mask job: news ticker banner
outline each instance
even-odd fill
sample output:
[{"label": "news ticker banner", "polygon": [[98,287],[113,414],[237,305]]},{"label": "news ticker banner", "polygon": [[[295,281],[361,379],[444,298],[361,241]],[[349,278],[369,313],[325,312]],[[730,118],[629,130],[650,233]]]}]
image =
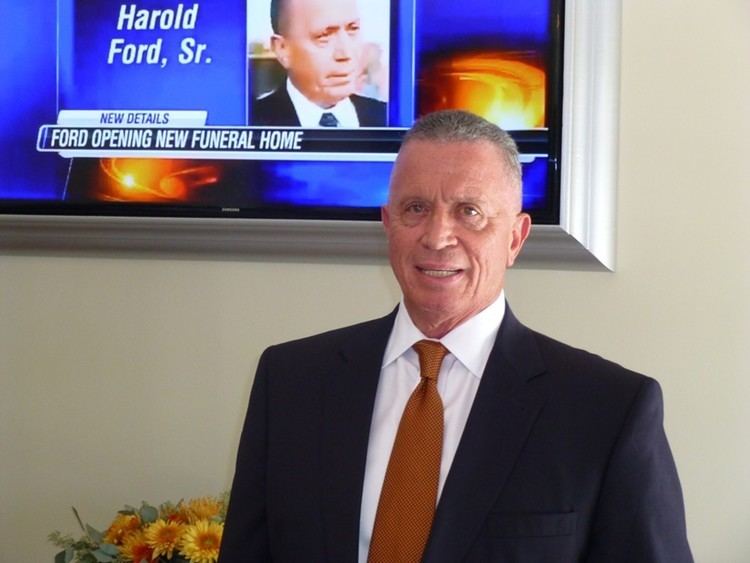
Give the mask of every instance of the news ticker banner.
[{"label": "news ticker banner", "polygon": [[[40,152],[56,152],[65,158],[84,157],[95,158],[118,157],[132,157],[237,160],[281,160],[390,162],[394,161],[407,128],[359,128],[355,129],[280,127],[223,127],[206,125],[208,111],[141,110],[61,110],[58,116],[58,123],[42,125],[38,132],[36,149]],[[515,131],[513,135],[522,154],[520,160],[525,163],[547,154],[547,131]]]},{"label": "news ticker banner", "polygon": [[59,113],[57,125],[42,125],[39,129],[36,149],[41,152],[57,152],[64,157],[127,157],[276,160],[393,161],[404,133],[405,128],[361,128],[357,129],[280,127],[229,127],[207,126],[207,111],[129,110],[64,110]]}]

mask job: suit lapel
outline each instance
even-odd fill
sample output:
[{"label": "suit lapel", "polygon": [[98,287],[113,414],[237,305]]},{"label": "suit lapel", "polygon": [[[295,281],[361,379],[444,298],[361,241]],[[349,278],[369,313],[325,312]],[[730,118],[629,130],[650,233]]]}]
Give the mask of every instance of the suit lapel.
[{"label": "suit lapel", "polygon": [[526,382],[544,370],[532,334],[516,320],[508,307],[506,313],[480,385],[438,505],[429,542],[423,559],[424,563],[432,563],[462,560],[479,533],[487,515],[507,480],[517,458],[543,404],[543,398],[535,393]]},{"label": "suit lapel", "polygon": [[277,115],[276,122],[272,125],[277,125],[294,126],[299,127],[301,124],[285,84],[283,84],[277,89],[278,95]]},{"label": "suit lapel", "polygon": [[323,480],[323,513],[328,561],[356,561],[358,552],[360,509],[369,433],[375,396],[384,352],[395,316],[395,311],[386,317],[362,326],[342,348],[339,355],[333,360],[329,373],[324,375],[322,444]]}]

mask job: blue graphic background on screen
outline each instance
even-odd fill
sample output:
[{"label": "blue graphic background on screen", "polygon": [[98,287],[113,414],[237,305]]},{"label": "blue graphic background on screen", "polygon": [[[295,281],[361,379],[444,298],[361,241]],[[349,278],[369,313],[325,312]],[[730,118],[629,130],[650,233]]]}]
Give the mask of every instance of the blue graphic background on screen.
[{"label": "blue graphic background on screen", "polygon": [[414,0],[393,0],[391,5],[396,14],[396,25],[391,30],[392,43],[391,64],[391,95],[389,101],[388,112],[389,126],[396,127],[410,127],[414,120],[414,75],[412,47],[414,42]]},{"label": "blue graphic background on screen", "polygon": [[0,53],[0,146],[0,199],[60,199],[63,190],[67,161],[52,153],[39,153],[35,150],[38,125],[56,122],[56,88],[55,79],[56,57],[56,3],[49,0],[29,0],[22,2],[3,2],[0,24],[0,35],[2,42]]},{"label": "blue graphic background on screen", "polygon": [[547,200],[548,178],[548,161],[546,157],[537,157],[532,162],[522,164],[523,182],[523,209],[526,211],[532,211],[536,208],[544,206]]},{"label": "blue graphic background on screen", "polygon": [[[263,183],[267,186],[263,198],[266,203],[302,206],[351,207],[379,207],[384,204],[387,198],[388,186],[392,164],[388,162],[281,162],[263,163]],[[547,193],[547,158],[536,158],[532,162],[523,164],[523,182],[524,186],[523,201],[524,209],[529,210],[544,204]],[[346,166],[345,176],[342,180],[342,165]]]},{"label": "blue graphic background on screen", "polygon": [[[165,2],[161,0],[140,0],[136,3],[116,2],[109,0],[60,0],[60,109],[191,109],[208,111],[208,123],[214,125],[244,125],[246,120],[246,0],[202,0],[198,2]],[[160,29],[158,23],[154,30],[117,29],[120,10],[134,5],[137,9],[176,9],[181,3],[186,10],[199,6],[195,29]],[[112,40],[122,38],[126,43],[153,44],[161,38],[162,46],[158,64],[137,63],[123,64],[123,54],[116,54],[112,64],[108,64]],[[202,62],[179,63],[178,57],[182,51],[181,46],[186,37],[207,45]],[[169,62],[161,69],[161,60],[164,56]]]},{"label": "blue graphic background on screen", "polygon": [[379,207],[385,202],[392,163],[388,162],[284,162],[278,161],[271,163],[264,163],[264,182],[265,188],[263,200],[267,203],[306,206],[358,207]]},{"label": "blue graphic background on screen", "polygon": [[548,23],[550,11],[549,0],[517,0],[513,1],[483,0],[440,1],[428,0],[416,0],[417,16],[416,48],[418,54],[423,51],[434,52],[440,50],[463,49],[491,44],[511,49],[537,47],[545,46],[549,40]]}]

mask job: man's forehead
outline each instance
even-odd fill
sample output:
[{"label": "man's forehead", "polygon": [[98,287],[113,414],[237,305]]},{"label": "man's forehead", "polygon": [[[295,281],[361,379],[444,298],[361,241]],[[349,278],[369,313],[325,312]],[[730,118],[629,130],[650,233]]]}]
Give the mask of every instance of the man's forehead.
[{"label": "man's forehead", "polygon": [[302,28],[319,27],[325,27],[339,23],[352,18],[359,18],[357,0],[285,0],[283,17],[288,18],[287,24],[291,27],[298,26]]},{"label": "man's forehead", "polygon": [[404,182],[397,178],[390,186],[390,193],[398,200],[418,197],[428,199],[433,199],[437,198],[449,201],[478,202],[490,199],[503,192],[503,188],[495,182],[482,181],[480,177],[473,178],[463,177],[454,182],[449,179],[441,183],[427,181],[423,181],[419,178],[413,177]]},{"label": "man's forehead", "polygon": [[499,195],[513,194],[514,190],[507,173],[507,166],[499,147],[486,140],[449,140],[413,139],[403,145],[396,160],[389,188],[389,198],[419,197],[433,196],[440,192],[442,197],[452,200],[477,201],[492,199]]}]

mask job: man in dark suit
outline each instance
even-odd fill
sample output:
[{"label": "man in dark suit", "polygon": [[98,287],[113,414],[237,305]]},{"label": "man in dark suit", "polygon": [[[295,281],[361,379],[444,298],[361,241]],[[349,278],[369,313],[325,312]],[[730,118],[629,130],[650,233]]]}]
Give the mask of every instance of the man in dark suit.
[{"label": "man in dark suit", "polygon": [[271,21],[274,34],[271,39],[271,45],[277,59],[287,72],[286,82],[272,92],[253,101],[251,109],[251,118],[254,125],[300,126],[308,127],[353,127],[386,125],[386,103],[354,93],[362,70],[361,54],[360,21],[356,0],[271,0]]},{"label": "man in dark suit", "polygon": [[260,359],[242,435],[219,563],[263,562],[408,563],[500,562],[547,563],[691,563],[680,484],[662,424],[662,397],[657,381],[529,330],[514,317],[504,298],[504,275],[517,257],[530,230],[530,217],[521,211],[521,170],[514,142],[504,131],[476,116],[457,110],[426,115],[407,133],[393,170],[388,201],[382,211],[391,265],[404,295],[397,309],[386,317],[269,348]]}]

